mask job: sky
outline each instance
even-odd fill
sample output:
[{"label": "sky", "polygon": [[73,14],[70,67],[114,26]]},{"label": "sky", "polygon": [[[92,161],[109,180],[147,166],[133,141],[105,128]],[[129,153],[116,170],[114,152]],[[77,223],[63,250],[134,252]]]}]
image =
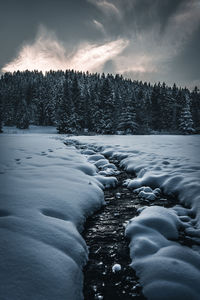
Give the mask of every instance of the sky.
[{"label": "sky", "polygon": [[164,81],[170,85],[175,82],[178,86],[186,86],[191,88],[196,85],[200,87],[200,0],[33,0],[9,0],[5,1],[0,0],[0,67],[1,73],[8,71],[12,72],[16,70],[36,69],[44,71],[63,69],[72,69],[93,72],[118,73],[131,79],[152,82]]}]

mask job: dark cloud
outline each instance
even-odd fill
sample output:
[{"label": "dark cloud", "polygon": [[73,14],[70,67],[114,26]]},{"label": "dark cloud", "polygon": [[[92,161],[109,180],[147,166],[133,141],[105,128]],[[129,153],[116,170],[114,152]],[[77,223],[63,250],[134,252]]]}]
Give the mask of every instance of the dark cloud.
[{"label": "dark cloud", "polygon": [[58,39],[63,41],[69,51],[70,51],[83,42],[94,43],[105,43],[119,39],[128,40],[129,44],[125,50],[123,56],[119,51],[119,57],[110,58],[103,67],[103,71],[108,72],[121,72],[128,76],[141,79],[153,81],[165,80],[170,83],[174,81],[181,84],[189,84],[200,79],[200,61],[199,57],[200,49],[200,0],[72,0],[8,0],[6,1],[1,1],[0,18],[0,40],[1,46],[0,65],[0,69],[7,63],[13,59],[23,44],[29,44],[33,43],[38,30],[39,25],[43,25],[49,30],[55,32]]},{"label": "dark cloud", "polygon": [[182,80],[186,82],[189,81],[195,81],[199,80],[199,84],[200,82],[200,24],[198,27],[192,35],[187,42],[185,46],[179,54],[174,59],[174,61],[172,65],[172,72],[173,72]]},{"label": "dark cloud", "polygon": [[124,0],[130,3],[126,6],[123,2],[124,8],[124,18],[127,23],[127,27],[131,28],[133,24],[137,30],[142,30],[150,28],[155,25],[158,25],[162,31],[166,27],[171,17],[176,14],[179,9],[183,9],[188,1],[189,0],[161,0],[163,1],[157,0],[144,0],[136,1]]}]

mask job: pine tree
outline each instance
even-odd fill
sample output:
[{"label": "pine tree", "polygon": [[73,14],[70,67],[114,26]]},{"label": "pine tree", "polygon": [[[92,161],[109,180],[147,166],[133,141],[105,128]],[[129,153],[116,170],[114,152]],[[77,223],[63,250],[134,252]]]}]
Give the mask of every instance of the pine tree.
[{"label": "pine tree", "polygon": [[66,79],[64,86],[64,93],[58,108],[57,115],[58,120],[57,123],[57,127],[58,133],[63,134],[67,134],[65,133],[71,134],[75,132],[76,130],[76,122],[73,104],[72,101],[71,92],[69,86],[68,80]]},{"label": "pine tree", "polygon": [[16,127],[20,129],[25,129],[29,128],[29,117],[27,105],[26,101],[22,98],[19,103],[18,105],[16,119]]},{"label": "pine tree", "polygon": [[[6,125],[22,127],[26,127],[29,122],[36,125],[56,125],[59,132],[75,133],[79,133],[86,128],[90,131],[98,133],[111,134],[115,133],[118,129],[125,133],[149,133],[152,129],[156,131],[175,132],[179,129],[183,132],[185,127],[200,130],[200,94],[197,87],[192,93],[186,89],[177,88],[175,84],[172,88],[160,83],[151,87],[150,83],[125,79],[120,75],[115,76],[102,74],[92,74],[67,70],[66,72],[60,71],[51,71],[44,74],[42,72],[32,71],[6,73],[1,76],[0,83],[0,92],[2,100],[3,122]],[[188,95],[188,101],[184,95]],[[190,126],[193,120],[194,126]],[[186,131],[191,132],[188,128]],[[70,92],[70,96],[66,93]]]},{"label": "pine tree", "polygon": [[71,93],[72,104],[74,107],[74,120],[75,124],[74,125],[77,133],[78,132],[81,130],[81,120],[82,122],[81,113],[81,103],[82,99],[81,96],[81,92],[77,77],[76,74],[75,76],[72,83],[72,88]]},{"label": "pine tree", "polygon": [[180,117],[179,123],[179,127],[180,131],[184,134],[191,134],[195,132],[194,127],[193,129],[193,124],[192,115],[190,110],[190,106],[188,94],[186,94],[185,97],[186,101],[184,102],[186,103],[183,109],[182,110]]},{"label": "pine tree", "polygon": [[151,113],[152,119],[151,128],[156,131],[160,129],[161,119],[161,95],[160,90],[161,92],[160,82],[158,85],[154,85],[151,98]]},{"label": "pine tree", "polygon": [[137,133],[143,134],[145,133],[149,133],[150,129],[149,126],[151,126],[152,117],[150,111],[151,113],[151,106],[150,95],[148,95],[146,91],[141,88],[138,93],[137,96],[134,90],[132,98],[134,103],[136,114],[136,123],[140,125],[138,126],[137,130]]},{"label": "pine tree", "polygon": [[100,93],[100,107],[102,115],[101,124],[101,129],[102,133],[108,134],[112,134],[114,131],[113,125],[114,117],[114,106],[115,108],[114,102],[115,104],[114,97],[114,93],[109,80],[108,77],[104,80]]},{"label": "pine tree", "polygon": [[[136,112],[134,106],[134,98],[131,99],[127,98],[129,99],[124,99],[124,101],[120,117],[119,118],[119,123],[117,127],[117,128],[121,134],[133,134],[137,133],[138,127],[138,125],[136,121]],[[128,98],[128,95],[127,96]]]},{"label": "pine tree", "polygon": [[200,93],[198,88],[196,87],[195,87],[191,94],[191,111],[194,123],[194,126],[197,132],[200,133]]},{"label": "pine tree", "polygon": [[0,93],[0,133],[4,132],[3,131],[2,128],[3,124],[3,120],[2,109],[2,98]]}]

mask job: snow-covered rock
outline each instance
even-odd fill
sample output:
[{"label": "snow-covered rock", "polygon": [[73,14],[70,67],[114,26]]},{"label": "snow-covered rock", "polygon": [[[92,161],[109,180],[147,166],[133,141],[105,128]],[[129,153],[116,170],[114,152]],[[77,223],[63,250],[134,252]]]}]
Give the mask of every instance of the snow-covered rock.
[{"label": "snow-covered rock", "polygon": [[94,155],[95,153],[95,151],[90,149],[86,149],[85,151],[84,149],[81,153],[85,155]]},{"label": "snow-covered rock", "polygon": [[107,177],[99,175],[96,175],[95,178],[106,188],[115,187],[117,185],[118,181],[116,177]]},{"label": "snow-covered rock", "polygon": [[[94,155],[90,155],[88,158],[88,161],[92,163],[94,163],[102,159],[105,160],[105,157],[103,155],[99,154],[92,154]],[[106,164],[108,162],[106,159]]]},{"label": "snow-covered rock", "polygon": [[150,192],[140,191],[138,196],[144,199],[151,200],[149,201],[154,201],[156,198],[155,194],[152,192]]}]

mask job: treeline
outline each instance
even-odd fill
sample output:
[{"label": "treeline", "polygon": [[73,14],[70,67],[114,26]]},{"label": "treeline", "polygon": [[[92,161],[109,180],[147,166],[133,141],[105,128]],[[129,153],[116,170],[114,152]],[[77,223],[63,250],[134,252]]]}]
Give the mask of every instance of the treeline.
[{"label": "treeline", "polygon": [[6,126],[16,126],[23,129],[28,128],[30,124],[39,125],[52,125],[57,127],[59,133],[66,133],[77,134],[85,132],[90,132],[100,134],[143,134],[163,132],[164,133],[182,133],[186,134],[195,133],[200,133],[200,92],[196,87],[192,92],[185,88],[178,88],[174,83],[173,87],[169,87],[164,83],[158,83],[153,86],[145,82],[134,81],[126,79],[119,75],[92,74],[67,70],[66,72],[60,71],[50,71],[45,74],[37,71],[29,72],[31,71],[8,73],[2,75],[0,81],[0,132],[2,128],[2,124]]}]

